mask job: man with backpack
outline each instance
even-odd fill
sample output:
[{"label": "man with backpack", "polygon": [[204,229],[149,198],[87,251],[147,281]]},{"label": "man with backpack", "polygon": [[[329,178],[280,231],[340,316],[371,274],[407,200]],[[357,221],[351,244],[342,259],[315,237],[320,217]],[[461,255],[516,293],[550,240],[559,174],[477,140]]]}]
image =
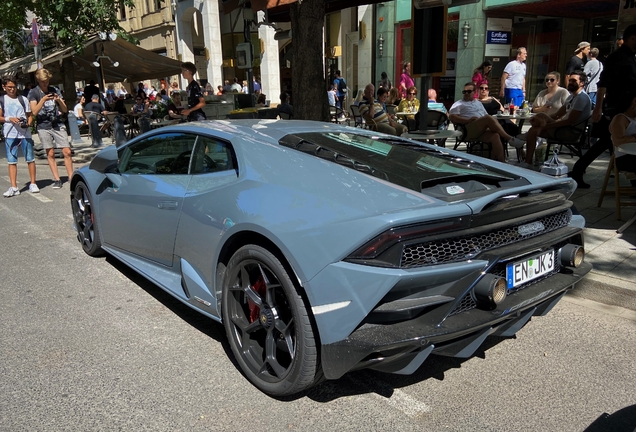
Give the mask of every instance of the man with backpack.
[{"label": "man with backpack", "polygon": [[35,182],[36,172],[34,153],[33,150],[33,141],[31,135],[30,128],[32,121],[31,110],[25,97],[17,94],[17,84],[14,77],[9,76],[4,78],[2,84],[6,95],[0,96],[0,122],[4,123],[4,131],[10,188],[2,195],[5,197],[12,197],[20,194],[20,190],[17,185],[17,175],[18,147],[22,146],[22,152],[27,163],[31,182],[29,188],[30,193],[38,193],[39,189]]},{"label": "man with backpack", "polygon": [[337,70],[335,73],[334,85],[336,86],[338,99],[336,101],[336,106],[341,109],[343,109],[345,99],[347,91],[347,85],[345,79],[341,77],[341,71]]},{"label": "man with backpack", "polygon": [[37,124],[37,132],[43,147],[46,151],[49,166],[53,176],[53,188],[58,189],[62,187],[55,158],[55,148],[61,148],[69,180],[73,172],[72,154],[65,125],[60,113],[67,113],[68,109],[59,90],[55,87],[48,85],[52,75],[50,71],[42,68],[36,71],[35,75],[38,85],[31,90],[28,97],[32,114],[36,116]]}]

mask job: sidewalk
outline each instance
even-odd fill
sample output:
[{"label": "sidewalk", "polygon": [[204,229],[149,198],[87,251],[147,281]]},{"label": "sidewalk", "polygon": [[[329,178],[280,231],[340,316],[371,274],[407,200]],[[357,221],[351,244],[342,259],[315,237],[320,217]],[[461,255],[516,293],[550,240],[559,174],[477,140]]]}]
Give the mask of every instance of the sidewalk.
[{"label": "sidewalk", "polygon": [[[575,207],[586,218],[585,239],[586,260],[592,263],[594,268],[569,294],[610,305],[636,310],[636,247],[636,223],[619,235],[615,231],[636,212],[636,207],[622,209],[622,220],[616,220],[614,197],[606,197],[601,207],[596,207],[609,159],[609,154],[605,153],[588,168],[585,179],[592,187],[586,190],[578,189],[572,197]],[[89,162],[100,149],[91,148],[91,137],[82,136],[82,143],[73,144],[75,168]],[[577,159],[564,154],[561,158],[571,169]],[[454,147],[454,140],[449,139],[446,144],[447,149]],[[104,147],[112,144],[111,138],[104,138]],[[46,159],[37,159],[36,164],[47,165]],[[63,164],[62,160],[58,158],[58,164]],[[36,134],[34,141],[39,142]],[[459,150],[466,150],[460,146]]]}]

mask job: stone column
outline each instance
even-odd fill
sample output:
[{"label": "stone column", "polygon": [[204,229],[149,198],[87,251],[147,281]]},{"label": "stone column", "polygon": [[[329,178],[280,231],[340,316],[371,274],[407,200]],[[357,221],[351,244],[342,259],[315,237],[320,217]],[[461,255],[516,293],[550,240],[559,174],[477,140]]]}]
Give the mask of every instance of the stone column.
[{"label": "stone column", "polygon": [[[485,45],[486,17],[481,3],[465,5],[460,8],[460,13],[458,39],[458,48],[456,66],[456,75],[455,100],[462,99],[463,84],[471,81],[474,69],[484,61]],[[463,35],[463,28],[465,21],[468,21],[470,28],[468,36],[468,45],[464,48]]]},{"label": "stone column", "polygon": [[[260,26],[258,30],[259,39],[263,41],[264,45],[264,53],[260,54],[260,46],[255,47],[255,56],[261,55],[260,75],[260,79],[262,90],[268,100],[273,101],[278,101],[281,92],[280,81],[280,72],[278,42],[274,38],[275,30],[270,26]],[[258,22],[264,21],[264,13],[259,10],[257,18]]]},{"label": "stone column", "polygon": [[213,84],[213,87],[223,83],[222,63],[223,61],[222,49],[221,28],[219,12],[219,0],[197,0],[194,6],[201,11],[202,17],[204,42],[209,54],[209,59],[207,63],[207,73],[208,81]]}]

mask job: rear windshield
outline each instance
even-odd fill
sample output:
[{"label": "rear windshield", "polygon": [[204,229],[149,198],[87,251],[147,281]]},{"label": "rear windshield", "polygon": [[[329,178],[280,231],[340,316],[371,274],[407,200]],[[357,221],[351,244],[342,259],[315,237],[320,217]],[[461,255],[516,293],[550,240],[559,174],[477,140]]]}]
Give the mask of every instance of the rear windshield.
[{"label": "rear windshield", "polygon": [[311,132],[284,136],[279,144],[362,171],[391,182],[418,191],[449,182],[458,182],[477,181],[491,186],[502,187],[518,178],[509,173],[469,159],[470,154],[465,158],[449,154],[442,148],[431,145],[419,144],[397,137],[371,136],[347,132]]}]

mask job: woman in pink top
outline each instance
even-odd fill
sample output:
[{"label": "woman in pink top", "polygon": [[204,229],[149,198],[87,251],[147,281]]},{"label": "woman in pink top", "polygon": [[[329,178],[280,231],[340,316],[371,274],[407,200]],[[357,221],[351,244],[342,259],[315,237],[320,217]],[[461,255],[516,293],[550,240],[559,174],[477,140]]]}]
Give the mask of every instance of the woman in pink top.
[{"label": "woman in pink top", "polygon": [[405,62],[403,68],[403,72],[401,75],[399,85],[400,92],[403,99],[406,99],[407,93],[407,89],[414,86],[414,81],[410,76],[410,72],[411,62]]},{"label": "woman in pink top", "polygon": [[[479,67],[474,70],[472,78],[472,82],[475,84],[475,88],[478,90],[482,83],[488,85],[488,78],[492,69],[492,63],[486,59]],[[474,97],[478,99],[478,93],[480,92],[474,91]]]}]

